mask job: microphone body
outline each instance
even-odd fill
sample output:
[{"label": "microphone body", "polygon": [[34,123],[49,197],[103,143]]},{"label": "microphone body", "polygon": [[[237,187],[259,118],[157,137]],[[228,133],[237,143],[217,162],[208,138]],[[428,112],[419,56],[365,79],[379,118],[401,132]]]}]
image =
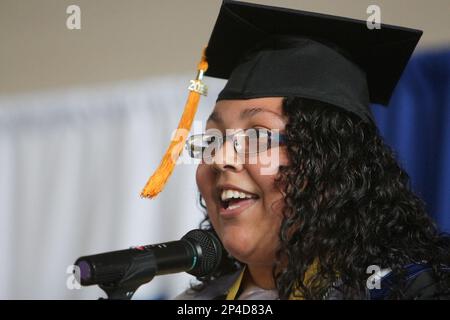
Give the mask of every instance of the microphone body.
[{"label": "microphone body", "polygon": [[155,275],[161,275],[185,271],[196,276],[205,276],[213,272],[221,262],[222,248],[220,242],[213,233],[203,230],[191,230],[181,240],[157,244],[135,247],[125,250],[116,251],[80,257],[74,264],[78,267],[80,283],[85,286],[97,284],[119,286],[125,284],[129,286],[138,286],[152,280]]}]

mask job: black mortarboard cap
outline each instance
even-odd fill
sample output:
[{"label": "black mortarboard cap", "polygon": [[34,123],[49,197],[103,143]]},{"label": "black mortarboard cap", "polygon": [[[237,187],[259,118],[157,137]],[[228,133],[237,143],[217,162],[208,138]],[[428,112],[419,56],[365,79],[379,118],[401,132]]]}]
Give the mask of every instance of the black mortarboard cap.
[{"label": "black mortarboard cap", "polygon": [[217,99],[244,99],[273,96],[296,96],[323,101],[357,114],[364,120],[371,119],[369,102],[387,105],[394,89],[408,61],[422,34],[420,30],[382,24],[380,29],[369,29],[365,21],[295,10],[235,1],[225,0],[222,5],[206,51],[209,67],[205,75],[229,80]]},{"label": "black mortarboard cap", "polygon": [[387,105],[394,89],[422,33],[422,31],[387,25],[381,25],[381,29],[370,30],[365,22],[346,18],[227,0],[222,3],[216,23],[207,47],[197,67],[198,72],[196,80],[191,80],[189,87],[190,92],[177,130],[183,134],[172,140],[158,167],[148,181],[141,193],[145,197],[154,198],[161,192],[173,171],[186,137],[185,133],[189,132],[196,112],[200,96],[206,94],[206,87],[202,80],[205,75],[229,80],[217,99],[244,99],[275,96],[283,97],[296,96],[317,100],[331,104],[356,114],[365,121],[371,121],[370,102]]}]

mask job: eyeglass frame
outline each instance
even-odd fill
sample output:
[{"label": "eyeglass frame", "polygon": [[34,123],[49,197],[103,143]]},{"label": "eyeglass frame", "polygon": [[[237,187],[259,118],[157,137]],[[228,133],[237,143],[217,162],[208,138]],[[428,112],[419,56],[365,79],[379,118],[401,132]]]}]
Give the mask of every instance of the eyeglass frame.
[{"label": "eyeglass frame", "polygon": [[[248,129],[239,129],[235,132],[227,135],[216,135],[210,134],[213,136],[220,138],[219,146],[216,148],[221,148],[225,144],[227,140],[231,139],[232,144],[234,149],[237,154],[252,155],[261,153],[266,151],[272,148],[272,141],[276,141],[276,147],[285,145],[288,137],[284,134],[278,132],[276,135],[272,135],[274,131],[269,129],[263,128],[250,128]],[[239,134],[244,133],[249,130],[256,130],[259,129],[263,129],[267,131],[269,136],[271,140],[270,147],[264,150],[258,151],[252,153],[248,153],[242,152],[237,149],[237,145],[238,141],[234,138]],[[185,148],[188,152],[190,157],[196,159],[209,159],[215,157],[213,156],[206,158],[203,155],[205,150],[203,150],[201,158],[192,156],[193,151],[191,151],[191,142],[193,137],[203,136],[207,133],[202,133],[198,134],[191,135],[187,138],[185,144]],[[208,145],[205,149],[209,147]]]}]

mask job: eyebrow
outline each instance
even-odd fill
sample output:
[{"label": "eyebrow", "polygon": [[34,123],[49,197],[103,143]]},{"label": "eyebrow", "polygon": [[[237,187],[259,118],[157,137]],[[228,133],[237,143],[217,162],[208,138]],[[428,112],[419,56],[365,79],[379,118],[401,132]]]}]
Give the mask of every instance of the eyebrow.
[{"label": "eyebrow", "polygon": [[[281,117],[279,114],[272,111],[266,110],[263,109],[258,107],[253,107],[255,108],[251,108],[243,110],[240,115],[240,120],[242,120],[250,118],[253,116],[262,112],[267,112],[271,113],[275,115],[281,119]],[[215,111],[213,111],[210,115],[207,120],[207,122],[212,121],[223,124],[224,121],[219,112]]]}]

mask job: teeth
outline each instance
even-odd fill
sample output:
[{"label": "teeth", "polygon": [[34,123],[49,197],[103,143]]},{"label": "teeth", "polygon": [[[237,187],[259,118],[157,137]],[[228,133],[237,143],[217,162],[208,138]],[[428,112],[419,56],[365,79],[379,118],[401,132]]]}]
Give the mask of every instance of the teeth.
[{"label": "teeth", "polygon": [[223,190],[221,194],[221,200],[224,201],[234,198],[240,199],[239,198],[245,199],[248,198],[252,198],[253,196],[249,194],[246,194],[246,193],[234,190],[226,189],[228,190]]}]

